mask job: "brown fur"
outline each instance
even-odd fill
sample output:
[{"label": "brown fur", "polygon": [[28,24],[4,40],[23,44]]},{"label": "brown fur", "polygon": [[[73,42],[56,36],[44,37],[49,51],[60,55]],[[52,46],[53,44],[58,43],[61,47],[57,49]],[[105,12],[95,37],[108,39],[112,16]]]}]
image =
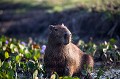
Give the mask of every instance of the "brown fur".
[{"label": "brown fur", "polygon": [[[50,26],[50,34],[48,40],[48,44],[45,52],[44,61],[45,66],[47,74],[50,76],[53,72],[57,72],[59,76],[65,76],[65,75],[69,76],[73,76],[84,77],[81,72],[83,71],[81,70],[87,70],[89,74],[90,73],[89,71],[89,67],[93,68],[94,63],[93,58],[89,55],[88,55],[83,52],[75,45],[71,42],[71,33],[67,28],[66,26],[62,25],[56,25],[54,26]],[[90,78],[91,77],[87,78],[90,79]]]}]

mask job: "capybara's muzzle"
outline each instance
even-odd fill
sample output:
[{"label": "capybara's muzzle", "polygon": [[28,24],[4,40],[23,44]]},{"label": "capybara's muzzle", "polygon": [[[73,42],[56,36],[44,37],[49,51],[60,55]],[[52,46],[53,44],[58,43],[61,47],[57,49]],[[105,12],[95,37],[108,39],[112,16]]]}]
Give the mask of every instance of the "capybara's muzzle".
[{"label": "capybara's muzzle", "polygon": [[71,39],[71,34],[67,33],[65,33],[64,36],[64,45],[66,45],[70,43]]}]

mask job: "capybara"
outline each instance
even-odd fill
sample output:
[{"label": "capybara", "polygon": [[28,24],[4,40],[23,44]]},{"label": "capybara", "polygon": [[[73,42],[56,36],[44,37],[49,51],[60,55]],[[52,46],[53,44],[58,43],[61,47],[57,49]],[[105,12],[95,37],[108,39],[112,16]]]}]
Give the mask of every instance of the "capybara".
[{"label": "capybara", "polygon": [[[68,29],[64,24],[60,25],[50,25],[49,28],[50,31],[48,39],[48,43],[45,51],[44,60],[45,70],[46,68],[47,77],[50,77],[53,72],[58,72],[56,73],[60,76],[77,76],[83,79],[90,79],[92,78],[90,74],[90,70],[93,69],[94,64],[94,60],[93,60],[92,56],[91,56],[87,54],[86,54],[79,49],[76,45],[71,42],[72,38],[72,34],[71,33]],[[85,73],[86,72],[88,73]]]}]

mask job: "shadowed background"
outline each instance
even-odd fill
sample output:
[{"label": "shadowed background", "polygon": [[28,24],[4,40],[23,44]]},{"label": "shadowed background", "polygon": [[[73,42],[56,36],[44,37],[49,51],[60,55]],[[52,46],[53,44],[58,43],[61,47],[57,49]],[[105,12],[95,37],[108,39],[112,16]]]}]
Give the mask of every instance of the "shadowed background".
[{"label": "shadowed background", "polygon": [[60,1],[52,0],[1,0],[0,3],[0,35],[4,35],[12,37],[20,38],[20,39],[24,37],[25,38],[31,37],[36,38],[45,39],[47,38],[48,30],[48,26],[52,24],[52,25],[56,24],[60,24],[64,23],[70,30],[73,34],[73,39],[76,40],[82,39],[85,41],[89,41],[89,40],[92,36],[92,39],[97,40],[102,40],[112,38],[112,37],[118,39],[119,41],[120,31],[119,33],[120,27],[120,1],[118,0],[90,0],[58,0]]}]

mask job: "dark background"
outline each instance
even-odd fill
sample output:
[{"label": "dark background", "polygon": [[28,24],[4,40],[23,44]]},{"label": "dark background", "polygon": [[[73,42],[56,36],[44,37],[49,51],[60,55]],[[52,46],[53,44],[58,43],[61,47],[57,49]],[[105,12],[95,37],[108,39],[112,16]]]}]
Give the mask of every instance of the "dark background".
[{"label": "dark background", "polygon": [[30,37],[36,38],[39,39],[45,39],[47,38],[48,30],[48,26],[50,25],[61,24],[63,23],[69,28],[73,35],[73,39],[76,41],[80,39],[83,39],[84,41],[88,41],[92,38],[95,42],[98,41],[109,40],[107,39],[113,38],[118,39],[116,40],[120,41],[120,2],[119,0],[90,0],[92,1],[87,0],[83,1],[84,0],[62,0],[58,1],[54,0],[25,0],[27,1],[21,0],[1,0],[0,3],[0,35],[4,35],[10,37],[14,37],[20,39],[24,39]]}]

